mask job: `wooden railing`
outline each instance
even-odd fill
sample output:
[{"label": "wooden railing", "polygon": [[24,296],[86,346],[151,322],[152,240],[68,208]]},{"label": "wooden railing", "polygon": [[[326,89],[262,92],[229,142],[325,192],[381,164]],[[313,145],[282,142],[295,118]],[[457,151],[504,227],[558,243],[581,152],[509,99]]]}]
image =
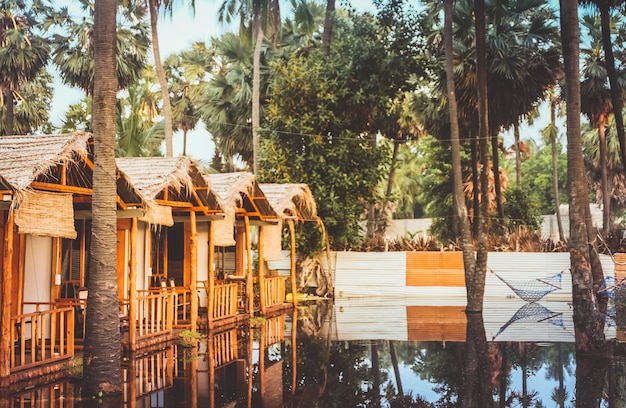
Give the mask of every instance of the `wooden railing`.
[{"label": "wooden railing", "polygon": [[212,313],[211,320],[216,320],[237,315],[238,309],[238,283],[232,283],[228,284],[227,283],[214,285],[214,294],[209,294],[207,289],[208,302],[212,302]]},{"label": "wooden railing", "polygon": [[285,315],[284,314],[269,318],[265,322],[265,345],[267,346],[278,343],[283,341],[285,336]]},{"label": "wooden railing", "polygon": [[264,307],[268,307],[284,303],[286,298],[285,293],[285,277],[270,277],[270,278],[264,278],[265,286],[263,289],[265,292],[265,303]]},{"label": "wooden railing", "polygon": [[211,347],[210,354],[213,360],[212,363],[214,368],[218,368],[239,358],[238,356],[239,352],[237,334],[237,330],[233,329],[225,332],[219,333],[213,336],[209,337],[209,347]]},{"label": "wooden railing", "polygon": [[[15,371],[32,368],[60,360],[72,358],[74,354],[74,307],[61,307],[55,308],[53,303],[25,303],[25,305],[35,305],[36,310],[31,313],[16,315],[11,318],[11,324],[14,329],[11,333],[11,360],[10,365],[11,371]],[[44,308],[49,310],[40,310]]]},{"label": "wooden railing", "polygon": [[[175,346],[171,345],[165,349],[152,353],[140,356],[129,360],[127,366],[123,366],[123,386],[125,401],[127,403],[134,401],[138,398],[152,394],[173,386],[174,370],[176,364],[175,353]],[[132,403],[127,406],[136,406]]]},{"label": "wooden railing", "polygon": [[175,328],[189,328],[191,320],[191,294],[189,289],[184,287],[167,287],[159,290],[163,290],[171,292],[174,296],[173,299],[174,303],[173,326]]},{"label": "wooden railing", "polygon": [[[166,291],[139,291],[137,299],[137,319],[136,323],[137,331],[137,341],[158,335],[165,334],[172,331],[174,319],[174,300],[175,296],[173,291],[164,290]],[[133,322],[128,323],[133,325]]]}]

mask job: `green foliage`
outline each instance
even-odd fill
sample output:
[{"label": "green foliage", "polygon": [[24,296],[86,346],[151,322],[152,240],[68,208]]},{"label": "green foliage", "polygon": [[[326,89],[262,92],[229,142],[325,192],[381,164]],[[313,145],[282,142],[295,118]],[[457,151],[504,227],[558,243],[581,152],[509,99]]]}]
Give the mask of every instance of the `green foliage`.
[{"label": "green foliage", "polygon": [[[72,16],[67,12],[51,16],[46,25],[58,24],[62,29],[52,35],[53,46],[52,59],[59,69],[60,75],[65,83],[80,88],[88,94],[92,94],[94,82],[94,71],[93,44],[91,38],[93,27],[93,0],[79,0],[80,6],[86,15]],[[140,79],[145,66],[150,46],[149,26],[146,16],[146,9],[143,2],[137,0],[129,1],[125,0],[119,2],[117,33],[117,73],[119,89],[123,89]]]},{"label": "green foliage", "polygon": [[202,338],[202,334],[198,332],[189,330],[184,330],[178,334],[178,341],[180,345],[187,347],[194,347]]},{"label": "green foliage", "polygon": [[504,211],[505,213],[507,226],[511,229],[521,226],[525,226],[534,229],[539,229],[541,221],[539,207],[537,200],[524,188],[517,185],[513,185],[508,187],[505,193]]},{"label": "green foliage", "polygon": [[361,233],[359,223],[368,204],[378,201],[375,188],[386,174],[390,155],[387,147],[376,143],[372,126],[389,96],[388,90],[377,89],[383,82],[378,59],[385,56],[374,46],[378,27],[371,16],[359,16],[349,20],[339,20],[336,26],[337,40],[331,49],[331,56],[327,57],[317,50],[310,50],[306,55],[294,54],[287,60],[280,59],[272,62],[269,105],[267,109],[268,121],[264,134],[261,177],[264,181],[279,182],[303,182],[309,185],[318,205],[318,214],[323,219],[334,248],[346,248],[359,244]]},{"label": "green foliage", "polygon": [[[551,147],[548,145],[540,148],[536,154],[522,162],[522,183],[526,191],[530,192],[532,199],[537,203],[540,214],[553,214],[556,210],[554,203],[554,195],[552,171]],[[567,189],[567,159],[565,154],[559,145],[558,151],[557,164],[559,182],[560,202],[564,203],[568,201],[566,193]]]}]

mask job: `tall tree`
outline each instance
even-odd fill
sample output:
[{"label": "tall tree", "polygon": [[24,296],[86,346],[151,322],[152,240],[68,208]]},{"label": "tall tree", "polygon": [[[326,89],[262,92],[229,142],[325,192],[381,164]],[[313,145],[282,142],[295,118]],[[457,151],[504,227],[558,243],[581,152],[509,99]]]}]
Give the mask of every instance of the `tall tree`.
[{"label": "tall tree", "polygon": [[[77,87],[85,91],[87,95],[92,95],[95,75],[94,71],[95,63],[92,37],[95,22],[92,14],[93,6],[93,0],[79,0],[80,6],[89,15],[79,21],[68,14],[61,17],[64,30],[54,34],[53,61],[59,69],[60,77],[66,84]],[[117,82],[120,90],[139,80],[146,65],[146,61],[150,43],[147,24],[145,20],[146,11],[141,2],[137,0],[121,0],[116,3],[119,11],[119,23],[117,27],[116,56],[116,64]]]},{"label": "tall tree", "polygon": [[[587,117],[592,125],[597,128],[599,151],[599,164],[601,172],[601,181],[603,220],[602,229],[605,234],[609,232],[611,225],[611,204],[607,150],[608,148],[607,135],[608,129],[607,124],[613,112],[613,99],[611,95],[612,91],[606,80],[607,76],[607,62],[604,57],[602,47],[602,34],[598,27],[600,17],[592,13],[583,15],[582,20],[583,26],[586,30],[587,46],[581,49],[584,56],[583,61],[581,91],[581,110]],[[623,72],[618,77],[618,91],[623,94],[624,90],[619,84],[623,83]],[[614,21],[613,26],[618,22]]]},{"label": "tall tree", "polygon": [[[266,33],[275,39],[279,38],[273,34],[280,28],[279,2],[272,0],[252,0],[251,3],[245,0],[224,0],[220,9],[220,20],[224,22],[230,22],[235,12],[240,16],[240,27],[245,27],[251,18],[251,41],[254,45],[253,60],[251,128],[252,132],[253,174],[259,174],[260,133],[261,115],[261,56]],[[240,35],[245,31],[240,30]]]},{"label": "tall tree", "polygon": [[0,2],[0,108],[3,108],[4,124],[3,135],[12,135],[14,131],[14,123],[16,96],[18,100],[25,100],[19,91],[24,82],[33,81],[44,70],[49,59],[50,47],[50,42],[36,31],[41,24],[42,15],[50,8],[38,2],[12,0]]},{"label": "tall tree", "polygon": [[[603,322],[598,313],[598,305],[593,286],[592,261],[590,251],[595,249],[590,243],[587,220],[589,213],[588,191],[582,153],[580,114],[580,72],[579,65],[580,49],[579,45],[580,33],[577,0],[560,0],[561,26],[565,79],[568,174],[570,237],[570,249],[574,318],[576,348],[581,351],[598,349],[604,345]],[[576,400],[586,400],[577,387]]]},{"label": "tall tree", "polygon": [[162,3],[160,0],[148,0],[150,12],[150,19],[152,46],[155,68],[160,87],[163,107],[164,129],[166,153],[166,157],[173,157],[173,133],[172,110],[166,76],[161,58],[158,36],[158,10]]},{"label": "tall tree", "polygon": [[602,42],[602,46],[605,57],[605,65],[610,87],[610,93],[612,104],[612,110],[615,117],[617,135],[620,146],[620,155],[624,167],[626,170],[626,133],[624,128],[623,113],[623,90],[619,83],[618,73],[615,65],[615,61],[611,25],[611,8],[619,5],[623,5],[624,0],[586,0],[582,3],[592,3],[596,5],[600,14],[600,22]]},{"label": "tall tree", "polygon": [[564,233],[560,207],[560,200],[558,166],[557,159],[558,161],[559,130],[556,124],[556,112],[558,101],[557,96],[552,95],[549,102],[550,114],[550,123],[543,131],[544,140],[551,146],[552,168],[552,182],[554,193],[554,202],[559,238],[561,242],[565,242],[565,237]]},{"label": "tall tree", "polygon": [[466,276],[466,282],[468,297],[468,303],[466,311],[472,313],[482,312],[486,274],[488,250],[489,210],[489,175],[490,159],[488,143],[489,133],[489,114],[487,72],[486,30],[485,17],[485,0],[475,0],[474,5],[476,41],[476,87],[478,98],[478,141],[481,167],[480,174],[480,189],[481,195],[477,244],[476,265],[472,274]]},{"label": "tall tree", "polygon": [[444,41],[446,68],[446,77],[448,109],[450,118],[450,133],[452,152],[452,162],[454,185],[453,198],[455,202],[456,218],[459,228],[462,244],[464,268],[466,279],[475,275],[476,263],[474,252],[474,247],[467,206],[463,190],[463,173],[461,163],[461,154],[460,133],[459,129],[457,104],[455,92],[455,82],[453,58],[454,57],[453,40],[454,35],[453,26],[453,0],[444,0]]},{"label": "tall tree", "polygon": [[84,396],[90,397],[102,394],[117,394],[121,392],[121,357],[116,260],[117,237],[115,139],[116,95],[118,89],[116,63],[116,24],[117,4],[116,0],[96,0],[94,10],[93,50],[94,54],[94,86],[93,93],[94,163],[93,180],[91,256],[90,271],[87,284],[88,290],[88,301],[84,355]]}]

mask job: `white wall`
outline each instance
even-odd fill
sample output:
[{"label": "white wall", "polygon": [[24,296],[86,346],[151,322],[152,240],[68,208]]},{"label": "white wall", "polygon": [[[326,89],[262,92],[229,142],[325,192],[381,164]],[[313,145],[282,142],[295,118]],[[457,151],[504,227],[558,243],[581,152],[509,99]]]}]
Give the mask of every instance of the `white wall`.
[{"label": "white wall", "polygon": [[[50,302],[52,266],[52,238],[29,235],[27,235],[25,241],[26,248],[25,248],[24,291],[24,302]],[[35,310],[35,306],[25,306],[23,313],[29,313]]]}]

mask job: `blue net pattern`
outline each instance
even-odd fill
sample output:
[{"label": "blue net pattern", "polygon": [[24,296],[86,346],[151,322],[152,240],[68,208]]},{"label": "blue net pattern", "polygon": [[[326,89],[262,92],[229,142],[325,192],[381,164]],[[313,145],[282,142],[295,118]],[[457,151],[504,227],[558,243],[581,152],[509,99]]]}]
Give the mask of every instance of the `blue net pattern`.
[{"label": "blue net pattern", "polygon": [[523,305],[499,330],[492,340],[493,340],[510,326],[515,323],[520,323],[524,322],[529,323],[536,323],[547,322],[560,327],[564,327],[563,317],[563,313],[555,312],[536,302],[531,302]]},{"label": "blue net pattern", "polygon": [[548,294],[561,289],[562,281],[562,272],[545,278],[541,278],[525,280],[506,280],[493,271],[491,271],[517,295],[522,299],[528,302],[535,302],[543,298]]}]

